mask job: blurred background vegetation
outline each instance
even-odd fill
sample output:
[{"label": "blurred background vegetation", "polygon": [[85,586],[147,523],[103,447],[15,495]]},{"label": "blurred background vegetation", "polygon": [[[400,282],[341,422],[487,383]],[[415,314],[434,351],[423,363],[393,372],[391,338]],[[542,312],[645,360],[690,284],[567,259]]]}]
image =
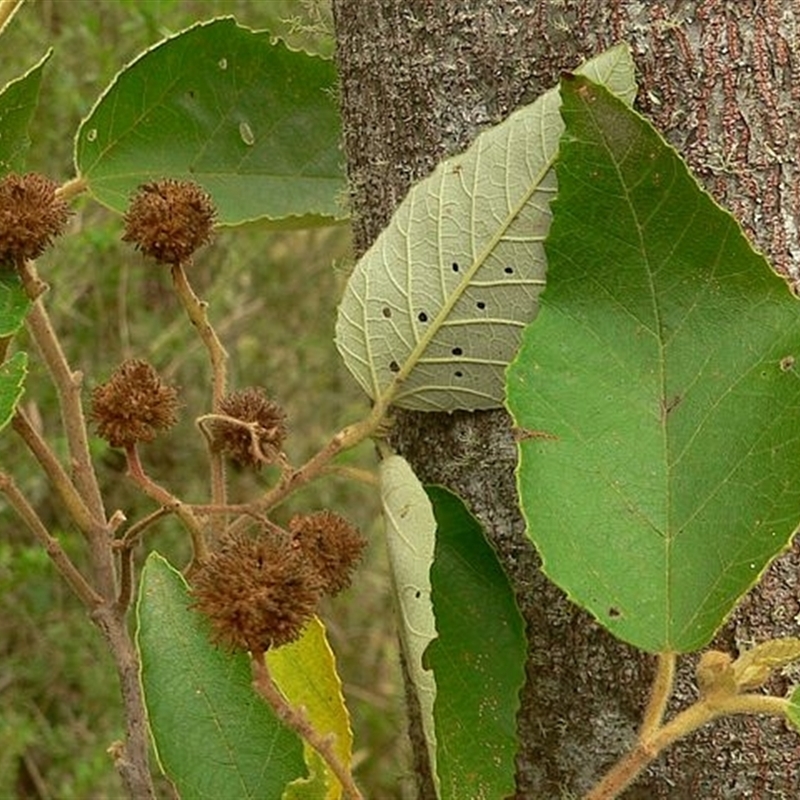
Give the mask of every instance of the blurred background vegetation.
[{"label": "blurred background vegetation", "polygon": [[[117,682],[110,657],[85,612],[11,511],[0,503],[0,799],[104,800],[123,796],[106,749],[123,731]],[[365,412],[365,401],[342,367],[332,341],[335,309],[350,263],[347,228],[274,233],[252,227],[221,230],[214,244],[198,255],[191,274],[196,290],[210,305],[210,315],[230,355],[230,386],[262,385],[287,409],[291,430],[286,453],[299,464],[341,427]],[[146,357],[182,391],[183,420],[169,435],[142,450],[150,474],[187,500],[201,502],[207,497],[208,477],[203,445],[192,422],[210,403],[210,373],[203,350],[170,290],[169,275],[121,243],[121,220],[86,197],[76,201],[70,232],[39,264],[40,275],[52,286],[45,300],[72,366],[84,372],[87,393],[125,357]],[[27,0],[0,41],[0,86],[22,74],[52,46],[55,51],[45,70],[39,108],[34,119],[28,167],[62,182],[73,176],[72,142],[80,121],[120,68],[144,49],[199,20],[232,13],[244,26],[268,30],[297,47],[330,56],[334,49],[329,5],[318,0]],[[402,707],[402,687],[375,488],[328,478],[305,491],[280,511],[282,520],[295,511],[329,507],[351,518],[372,540],[368,555],[351,589],[326,606],[323,613],[337,655],[353,720],[357,780],[371,800],[402,800],[413,795]],[[9,429],[0,436],[0,459],[77,562],[84,563],[81,540],[50,496],[47,483]],[[96,438],[92,443],[109,512],[120,508],[131,521],[154,509],[150,502],[135,494],[125,479],[123,457]],[[34,355],[23,405],[51,442],[62,445],[58,409],[47,377]],[[156,548],[180,565],[188,553],[181,529],[165,523],[141,549]],[[233,501],[248,496],[275,476],[231,473]],[[371,467],[374,458],[367,443],[349,457],[354,466]]]}]

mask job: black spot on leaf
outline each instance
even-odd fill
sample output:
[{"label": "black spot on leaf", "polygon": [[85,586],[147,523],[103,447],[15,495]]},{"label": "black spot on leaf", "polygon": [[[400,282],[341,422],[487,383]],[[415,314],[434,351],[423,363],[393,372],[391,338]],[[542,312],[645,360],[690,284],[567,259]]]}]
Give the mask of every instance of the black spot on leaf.
[{"label": "black spot on leaf", "polygon": [[458,263],[454,262],[452,264],[452,271],[457,273],[459,270],[460,269]]},{"label": "black spot on leaf", "polygon": [[460,356],[463,355],[463,349],[460,347],[453,347],[451,351],[452,355],[456,356]]},{"label": "black spot on leaf", "polygon": [[400,371],[400,367],[398,363],[396,361],[392,361],[389,365],[389,368],[391,372],[396,373]]},{"label": "black spot on leaf", "polygon": [[476,307],[480,310],[485,310],[487,304],[483,301],[479,301],[476,303]]},{"label": "black spot on leaf", "polygon": [[510,266],[506,266],[504,269],[505,274],[506,274],[510,275],[514,273],[514,268]]},{"label": "black spot on leaf", "polygon": [[391,308],[387,307],[383,307],[382,310],[382,314],[384,318],[389,318],[393,315],[392,314]]},{"label": "black spot on leaf", "polygon": [[418,320],[423,323],[427,322],[428,320],[428,316],[426,312],[419,312],[418,316]]}]

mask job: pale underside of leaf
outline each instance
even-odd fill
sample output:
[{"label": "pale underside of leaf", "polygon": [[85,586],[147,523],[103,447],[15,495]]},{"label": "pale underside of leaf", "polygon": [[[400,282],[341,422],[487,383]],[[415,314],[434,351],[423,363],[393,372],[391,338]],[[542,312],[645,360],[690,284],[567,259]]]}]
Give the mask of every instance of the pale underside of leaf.
[{"label": "pale underside of leaf", "polygon": [[437,777],[436,762],[436,740],[433,712],[436,690],[434,674],[423,666],[424,651],[437,634],[431,598],[430,568],[434,558],[436,522],[429,498],[407,461],[394,454],[380,463],[381,500],[386,527],[387,547],[394,591],[398,608],[400,637],[408,669],[420,706],[423,726],[430,758],[432,775]]},{"label": "pale underside of leaf", "polygon": [[[442,162],[433,173],[412,188],[385,229],[354,269],[340,306],[336,331],[337,347],[351,372],[373,401],[429,412],[497,408],[504,402],[505,369],[518,347],[522,330],[536,315],[537,299],[546,281],[543,243],[550,226],[549,203],[557,189],[552,165],[563,126],[559,113],[559,91],[552,89],[496,126],[481,134],[465,153]],[[635,95],[633,64],[627,47],[620,44],[577,69],[630,103]]]}]

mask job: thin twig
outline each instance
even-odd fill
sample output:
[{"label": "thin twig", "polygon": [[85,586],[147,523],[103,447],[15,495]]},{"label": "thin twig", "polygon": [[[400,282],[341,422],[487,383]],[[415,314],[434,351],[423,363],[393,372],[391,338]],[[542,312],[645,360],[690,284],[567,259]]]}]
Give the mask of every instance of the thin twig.
[{"label": "thin twig", "polygon": [[70,559],[56,538],[51,535],[35,510],[20,491],[11,476],[0,471],[0,490],[7,498],[10,504],[44,548],[58,570],[73,591],[89,610],[94,610],[104,602],[102,595],[98,594]]},{"label": "thin twig", "polygon": [[[173,264],[172,269],[173,284],[177,294],[208,352],[212,370],[212,411],[217,412],[225,395],[227,378],[227,354],[208,318],[207,311],[207,304],[199,299],[188,281],[183,264]],[[209,446],[209,455],[212,504],[225,506],[227,498],[223,457],[221,453]]]},{"label": "thin twig", "polygon": [[56,194],[59,198],[67,202],[86,191],[88,187],[88,183],[85,177],[75,177],[64,183],[57,189]]},{"label": "thin twig", "polygon": [[646,741],[661,725],[666,708],[673,689],[676,661],[676,653],[658,653],[657,658],[657,664],[656,671],[651,688],[650,696],[644,714],[639,734],[639,741]]},{"label": "thin twig", "polygon": [[108,543],[108,534],[105,528],[106,514],[95,471],[90,458],[87,428],[81,400],[82,373],[71,370],[41,299],[36,293],[39,282],[33,262],[24,262],[17,265],[24,284],[33,302],[26,319],[26,326],[45,362],[58,395],[60,411],[68,445],[75,486],[97,524],[85,532],[89,541],[89,552],[97,587],[110,601],[116,595],[116,583],[113,560]]},{"label": "thin twig", "polygon": [[[380,426],[383,420],[385,409],[382,405],[376,403],[368,417],[341,430],[318,452],[299,468],[288,473],[271,489],[262,497],[251,504],[250,516],[268,511],[284,501],[291,494],[321,475],[328,466],[331,460],[343,452],[352,448],[373,434]],[[248,515],[244,514],[232,523],[228,530],[232,534],[241,532],[249,523]]]},{"label": "thin twig", "polygon": [[785,717],[789,704],[788,699],[747,693],[739,695],[735,694],[722,698],[707,698],[699,700],[656,731],[647,739],[642,740],[618,761],[592,790],[585,796],[584,800],[612,800],[618,797],[655,758],[667,747],[706,724],[722,716],[746,714],[762,714]]},{"label": "thin twig", "polygon": [[117,599],[114,605],[116,613],[121,616],[125,614],[130,606],[133,597],[134,583],[134,548],[147,528],[163,517],[175,511],[174,507],[162,507],[133,525],[127,530],[123,538],[115,541],[113,547],[119,551],[119,589]]},{"label": "thin twig", "polygon": [[172,509],[181,520],[189,532],[192,540],[195,561],[203,560],[207,556],[208,550],[201,524],[190,506],[184,503],[150,478],[145,472],[140,460],[136,445],[126,448],[126,454],[129,477],[141,488],[144,493],[160,505]]},{"label": "thin twig", "polygon": [[303,711],[291,706],[274,683],[265,661],[263,653],[253,652],[251,658],[254,688],[269,704],[277,716],[303,738],[323,759],[339,781],[347,800],[363,800],[363,796],[354,781],[350,772],[340,760],[334,749],[335,738],[331,736],[323,736],[315,729]]},{"label": "thin twig", "polygon": [[[94,516],[105,521],[105,514],[101,495],[89,453],[87,430],[81,400],[82,373],[71,370],[41,299],[37,296],[26,319],[27,327],[42,355],[58,393],[66,435],[75,476],[75,484]],[[36,277],[33,264],[29,261],[21,272],[23,276]]]},{"label": "thin twig", "polygon": [[48,444],[35,428],[22,408],[18,406],[12,419],[12,427],[20,436],[45,472],[72,519],[81,531],[91,540],[92,531],[96,531],[98,525],[105,530],[103,523],[93,517],[83,498],[77,490],[61,464]]}]

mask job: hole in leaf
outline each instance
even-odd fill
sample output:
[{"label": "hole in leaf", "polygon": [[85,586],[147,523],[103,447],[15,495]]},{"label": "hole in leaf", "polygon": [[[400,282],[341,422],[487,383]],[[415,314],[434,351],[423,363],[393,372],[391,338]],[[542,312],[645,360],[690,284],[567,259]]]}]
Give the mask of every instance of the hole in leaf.
[{"label": "hole in leaf", "polygon": [[385,318],[389,318],[393,315],[392,314],[391,308],[387,307],[383,307],[381,312],[383,317]]},{"label": "hole in leaf", "polygon": [[457,356],[461,356],[463,353],[463,349],[460,347],[453,347],[451,351],[452,355]]},{"label": "hole in leaf", "polygon": [[392,361],[389,365],[389,368],[391,372],[396,373],[400,371],[400,367],[398,363],[396,361]]},{"label": "hole in leaf", "polygon": [[250,125],[246,122],[241,122],[239,126],[239,131],[242,141],[248,146],[254,145],[255,141],[255,137]]},{"label": "hole in leaf", "polygon": [[418,315],[418,320],[423,323],[427,322],[428,321],[428,317],[427,313],[421,311]]}]

